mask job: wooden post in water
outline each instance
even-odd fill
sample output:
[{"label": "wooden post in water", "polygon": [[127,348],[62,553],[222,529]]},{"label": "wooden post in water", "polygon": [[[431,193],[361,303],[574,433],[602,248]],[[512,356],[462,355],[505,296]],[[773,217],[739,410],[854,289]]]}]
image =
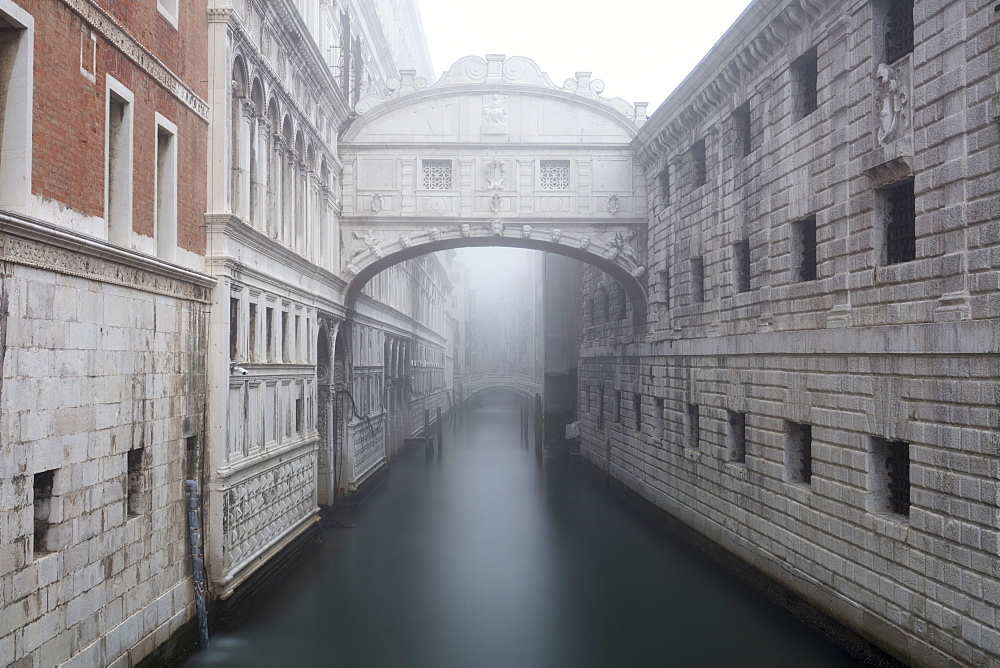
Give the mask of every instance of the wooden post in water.
[{"label": "wooden post in water", "polygon": [[436,417],[437,421],[436,428],[438,442],[437,447],[439,453],[441,452],[443,445],[443,434],[442,411],[440,405],[436,410]]},{"label": "wooden post in water", "polygon": [[540,394],[535,394],[535,444],[536,456],[540,459],[542,458],[544,435],[543,413],[542,406],[542,398]]},{"label": "wooden post in water", "polygon": [[425,452],[429,455],[433,454],[433,449],[431,441],[429,419],[430,421],[430,413],[429,409],[424,409],[424,438]]}]

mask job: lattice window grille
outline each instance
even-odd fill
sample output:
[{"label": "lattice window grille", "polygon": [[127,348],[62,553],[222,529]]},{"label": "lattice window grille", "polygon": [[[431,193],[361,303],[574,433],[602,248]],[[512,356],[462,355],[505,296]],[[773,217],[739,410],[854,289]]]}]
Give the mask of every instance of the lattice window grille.
[{"label": "lattice window grille", "polygon": [[540,160],[540,187],[544,190],[567,190],[570,188],[569,161],[565,160]]},{"label": "lattice window grille", "polygon": [[886,23],[885,43],[886,61],[892,63],[913,51],[914,43],[913,0],[893,0],[890,5]]},{"label": "lattice window grille", "polygon": [[800,281],[808,281],[815,280],[817,276],[816,222],[814,217],[793,223],[793,228],[798,257],[797,275]]},{"label": "lattice window grille", "polygon": [[453,178],[453,165],[451,160],[424,160],[422,164],[423,188],[429,190],[448,190],[452,188]]},{"label": "lattice window grille", "polygon": [[894,264],[912,261],[916,258],[915,237],[915,199],[913,181],[908,181],[885,189],[886,221],[886,264]]}]

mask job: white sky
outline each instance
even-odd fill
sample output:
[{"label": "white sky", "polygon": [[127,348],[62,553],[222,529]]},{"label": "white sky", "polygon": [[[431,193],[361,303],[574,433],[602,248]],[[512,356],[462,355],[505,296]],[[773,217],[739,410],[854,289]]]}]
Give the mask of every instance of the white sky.
[{"label": "white sky", "polygon": [[559,86],[578,71],[589,71],[605,82],[604,97],[622,97],[629,102],[650,102],[649,113],[678,85],[751,2],[747,0],[708,0],[704,3],[672,0],[642,0],[621,5],[606,2],[557,0],[418,0],[434,68],[438,76],[462,56],[495,53],[530,57]]}]

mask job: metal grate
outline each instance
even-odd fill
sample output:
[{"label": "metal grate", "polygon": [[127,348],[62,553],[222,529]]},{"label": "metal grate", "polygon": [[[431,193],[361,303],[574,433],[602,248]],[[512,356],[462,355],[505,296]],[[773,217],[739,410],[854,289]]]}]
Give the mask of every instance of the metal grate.
[{"label": "metal grate", "polygon": [[705,140],[703,139],[694,143],[691,148],[691,153],[693,180],[694,187],[698,187],[705,184],[707,180],[706,151]]},{"label": "metal grate", "polygon": [[736,287],[738,292],[746,292],[751,289],[750,270],[750,252],[749,239],[744,239],[734,245],[735,264],[736,274]]},{"label": "metal grate", "polygon": [[796,108],[795,119],[800,119],[810,114],[817,109],[818,105],[817,81],[818,77],[818,67],[816,50],[812,49],[795,60],[792,67],[796,86],[795,104]]},{"label": "metal grate", "polygon": [[793,227],[798,258],[797,272],[799,281],[808,281],[815,280],[817,276],[817,270],[816,225],[815,218],[810,218],[795,222]]},{"label": "metal grate", "polygon": [[738,157],[745,157],[749,155],[752,149],[751,136],[751,118],[749,102],[746,102],[735,110],[733,116],[735,132],[735,152]]},{"label": "metal grate", "polygon": [[422,164],[423,174],[423,188],[429,190],[447,190],[452,188],[452,160],[424,160]]},{"label": "metal grate", "polygon": [[884,461],[888,472],[889,509],[894,513],[906,516],[910,515],[910,487],[909,464],[909,444],[899,441],[895,441],[888,444],[888,455]]},{"label": "metal grate", "polygon": [[907,262],[914,260],[916,256],[915,239],[915,199],[913,181],[907,181],[891,187],[884,190],[886,218],[886,246],[887,250],[886,259],[887,264],[893,264]]},{"label": "metal grate", "polygon": [[669,167],[665,166],[661,172],[660,170],[658,177],[662,201],[664,206],[668,205],[670,201],[670,182]]},{"label": "metal grate", "polygon": [[885,28],[885,50],[887,63],[892,63],[913,51],[914,41],[913,0],[893,0],[890,5]]},{"label": "metal grate", "polygon": [[812,456],[812,444],[811,425],[787,422],[786,427],[787,449],[788,449],[786,462],[790,481],[811,484],[812,468],[811,464]]},{"label": "metal grate", "polygon": [[570,186],[569,169],[569,161],[563,160],[540,160],[540,187],[544,190],[568,190]]}]

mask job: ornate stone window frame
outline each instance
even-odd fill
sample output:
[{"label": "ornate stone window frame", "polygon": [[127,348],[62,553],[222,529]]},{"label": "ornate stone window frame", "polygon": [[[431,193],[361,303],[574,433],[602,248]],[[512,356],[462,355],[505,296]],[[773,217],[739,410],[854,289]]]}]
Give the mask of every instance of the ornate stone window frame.
[{"label": "ornate stone window frame", "polygon": [[171,25],[176,29],[179,29],[179,8],[180,0],[157,0],[157,9],[161,16]]}]

